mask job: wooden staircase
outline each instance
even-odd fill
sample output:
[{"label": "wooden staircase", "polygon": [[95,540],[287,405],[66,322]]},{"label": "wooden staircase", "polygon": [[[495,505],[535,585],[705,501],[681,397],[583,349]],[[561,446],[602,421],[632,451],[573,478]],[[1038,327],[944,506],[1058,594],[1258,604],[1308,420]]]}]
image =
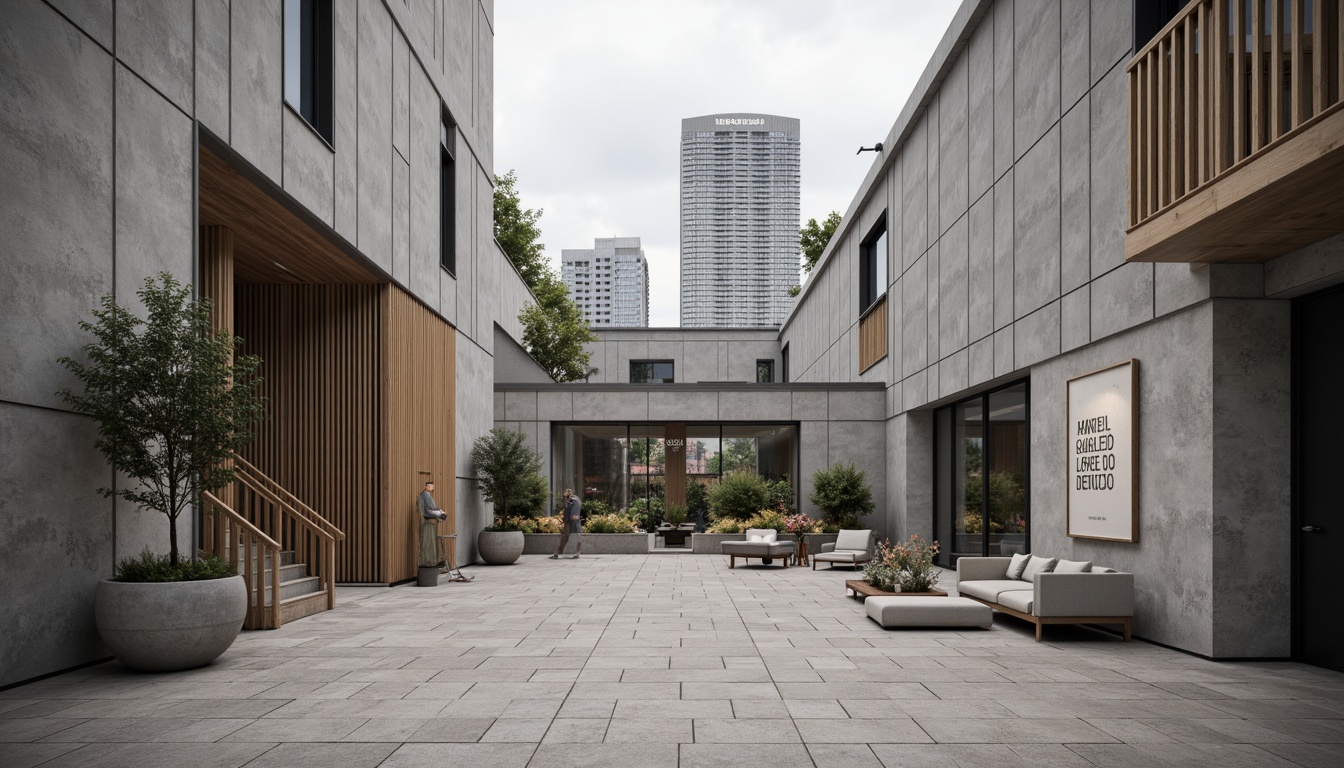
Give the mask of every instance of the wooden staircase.
[{"label": "wooden staircase", "polygon": [[218,495],[203,493],[205,523],[202,549],[229,562],[245,580],[249,597],[249,609],[244,622],[244,629],[276,629],[286,622],[334,608],[335,544],[345,538],[344,533],[241,457],[234,456],[235,482]]}]

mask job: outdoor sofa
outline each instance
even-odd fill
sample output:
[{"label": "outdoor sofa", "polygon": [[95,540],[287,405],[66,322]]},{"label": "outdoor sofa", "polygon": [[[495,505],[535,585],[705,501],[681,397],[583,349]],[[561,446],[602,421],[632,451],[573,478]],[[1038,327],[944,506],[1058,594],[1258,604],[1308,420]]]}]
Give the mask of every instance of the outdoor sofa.
[{"label": "outdoor sofa", "polygon": [[762,560],[762,564],[768,565],[773,558],[781,558],[783,567],[787,569],[789,559],[796,551],[795,541],[779,541],[777,531],[770,529],[749,529],[745,532],[746,540],[725,541],[721,543],[721,553],[730,556],[730,569],[735,567],[735,559],[740,558],[745,559],[758,558]]},{"label": "outdoor sofa", "polygon": [[980,602],[998,611],[1034,623],[1038,643],[1044,624],[1118,624],[1123,626],[1124,642],[1130,642],[1134,606],[1134,575],[1084,562],[1060,560],[1032,555],[1015,555],[1011,557],[962,557],[957,560],[957,590],[960,595]]},{"label": "outdoor sofa", "polygon": [[835,543],[823,543],[820,552],[812,556],[812,569],[815,570],[817,562],[829,562],[833,568],[836,562],[857,567],[872,560],[875,553],[875,536],[871,530],[840,530]]}]

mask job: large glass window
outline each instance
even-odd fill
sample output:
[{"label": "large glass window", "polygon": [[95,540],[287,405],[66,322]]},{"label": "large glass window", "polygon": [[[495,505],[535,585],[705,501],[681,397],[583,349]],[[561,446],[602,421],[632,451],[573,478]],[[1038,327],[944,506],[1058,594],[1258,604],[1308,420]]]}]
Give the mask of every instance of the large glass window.
[{"label": "large glass window", "polygon": [[631,360],[630,365],[630,383],[645,384],[675,383],[674,366],[673,361]]},{"label": "large glass window", "polygon": [[935,413],[935,536],[942,545],[941,564],[951,568],[960,556],[998,556],[1029,552],[1028,415],[1028,382],[1020,382],[941,409]]},{"label": "large glass window", "polygon": [[332,0],[284,0],[284,100],[307,121],[329,144],[333,142],[332,117]]}]

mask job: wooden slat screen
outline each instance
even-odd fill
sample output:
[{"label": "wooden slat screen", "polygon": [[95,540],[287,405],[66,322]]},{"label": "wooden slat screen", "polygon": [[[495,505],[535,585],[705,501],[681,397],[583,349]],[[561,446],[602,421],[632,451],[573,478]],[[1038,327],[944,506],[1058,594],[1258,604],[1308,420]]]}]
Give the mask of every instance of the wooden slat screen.
[{"label": "wooden slat screen", "polygon": [[435,499],[449,517],[438,525],[441,535],[456,532],[455,481],[455,329],[395,285],[382,285],[383,351],[381,416],[382,440],[386,448],[381,458],[382,480],[379,492],[383,511],[380,536],[383,547],[380,556],[388,583],[416,576],[419,524],[415,501],[426,480],[436,481]]},{"label": "wooden slat screen", "polygon": [[262,357],[263,394],[269,399],[268,418],[259,428],[257,438],[240,453],[253,464],[346,533],[346,541],[336,546],[336,580],[349,583],[386,583],[378,482],[381,325],[380,285],[287,285],[238,283],[235,303],[236,333],[244,339],[242,351]]},{"label": "wooden slat screen", "polygon": [[859,323],[859,363],[858,367],[860,374],[887,356],[887,304],[886,295],[882,295],[862,316]]},{"label": "wooden slat screen", "polygon": [[1128,63],[1129,110],[1129,226],[1134,229],[1341,107],[1341,86],[1344,82],[1344,41],[1341,34],[1344,0],[1193,0]]}]

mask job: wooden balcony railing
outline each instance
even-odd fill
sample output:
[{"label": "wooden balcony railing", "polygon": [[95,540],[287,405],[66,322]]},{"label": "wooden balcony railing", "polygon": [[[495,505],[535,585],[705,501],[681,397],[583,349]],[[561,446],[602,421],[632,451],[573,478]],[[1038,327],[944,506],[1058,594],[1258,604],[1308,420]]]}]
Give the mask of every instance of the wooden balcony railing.
[{"label": "wooden balcony railing", "polygon": [[885,294],[869,307],[859,319],[859,373],[862,373],[887,356],[887,301]]},{"label": "wooden balcony railing", "polygon": [[221,492],[227,502],[211,494],[204,494],[206,522],[202,548],[236,566],[247,582],[250,602],[245,628],[279,628],[282,619],[280,589],[281,581],[281,552],[293,553],[293,562],[307,565],[309,573],[317,576],[325,597],[327,610],[334,607],[336,543],[345,539],[344,533],[242,457],[235,455],[233,461],[236,482]]},{"label": "wooden balcony railing", "polygon": [[[1185,255],[1154,251],[1169,235],[1237,205],[1293,211],[1310,216],[1315,200],[1302,201],[1287,187],[1276,187],[1279,200],[1252,199],[1263,190],[1308,169],[1308,165],[1340,149],[1340,120],[1330,120],[1339,111],[1344,73],[1340,22],[1344,15],[1344,0],[1193,0],[1129,62],[1129,179],[1128,212],[1130,234],[1171,212],[1166,230],[1127,239],[1126,257],[1179,261],[1264,260],[1275,255],[1258,249],[1253,236],[1246,252],[1237,253],[1236,234],[1219,225],[1233,240],[1226,244],[1197,237],[1180,243]],[[1215,198],[1196,200],[1213,185],[1260,159],[1268,160],[1249,178]],[[1247,226],[1273,227],[1271,211],[1252,214]],[[1319,134],[1305,146],[1283,151],[1295,138],[1313,133]],[[1216,252],[1190,253],[1206,245]]]}]

